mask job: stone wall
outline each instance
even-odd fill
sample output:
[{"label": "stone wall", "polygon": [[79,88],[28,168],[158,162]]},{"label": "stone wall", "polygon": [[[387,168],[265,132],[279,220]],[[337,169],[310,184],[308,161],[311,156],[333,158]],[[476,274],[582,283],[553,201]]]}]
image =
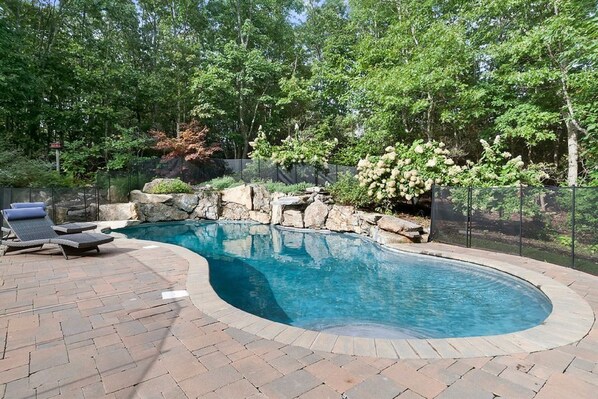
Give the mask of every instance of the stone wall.
[{"label": "stone wall", "polygon": [[270,224],[298,228],[322,229],[340,232],[351,232],[367,236],[382,244],[420,242],[428,240],[422,226],[396,217],[358,210],[353,207],[335,204],[332,198],[321,188],[315,187],[300,195],[286,195],[282,193],[270,193],[261,185],[242,185],[220,191],[204,188],[192,194],[148,194],[137,190],[131,192],[131,203],[104,205],[100,206],[100,216],[102,220],[128,219],[146,222],[173,221],[191,219],[226,220],[250,220],[263,224]]}]

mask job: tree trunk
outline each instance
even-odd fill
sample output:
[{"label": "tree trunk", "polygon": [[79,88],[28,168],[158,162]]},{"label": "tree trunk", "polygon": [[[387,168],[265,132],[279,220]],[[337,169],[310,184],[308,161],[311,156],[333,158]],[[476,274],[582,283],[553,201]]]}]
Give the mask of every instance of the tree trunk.
[{"label": "tree trunk", "polygon": [[566,121],[567,131],[568,162],[568,173],[567,182],[569,186],[577,186],[578,168],[578,144],[577,129],[572,121]]}]

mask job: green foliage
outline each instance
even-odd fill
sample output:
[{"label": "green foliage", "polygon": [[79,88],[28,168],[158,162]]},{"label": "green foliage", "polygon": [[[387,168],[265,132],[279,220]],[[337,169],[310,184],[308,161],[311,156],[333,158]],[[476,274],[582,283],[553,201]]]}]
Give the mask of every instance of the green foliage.
[{"label": "green foliage", "polygon": [[328,167],[328,161],[331,153],[338,143],[336,139],[328,141],[326,140],[322,141],[304,138],[289,137],[283,140],[280,146],[273,147],[271,160],[276,164],[288,169],[295,165],[308,165],[312,166],[318,170],[326,170]]},{"label": "green foliage", "polygon": [[347,173],[340,175],[336,182],[327,187],[336,203],[347,205],[352,205],[359,208],[368,208],[372,203],[372,198],[368,194],[367,188],[362,186],[357,178],[351,174]]},{"label": "green foliage", "polygon": [[[416,140],[445,142],[455,160],[480,159],[484,150],[478,145],[479,139],[502,135],[505,149],[528,164],[554,163],[552,180],[559,184],[570,168],[569,186],[576,181],[574,166],[579,165],[579,183],[598,186],[598,25],[595,0],[523,0],[471,2],[428,0],[375,1],[371,0],[331,0],[300,2],[295,0],[211,1],[189,0],[164,2],[127,0],[40,2],[13,0],[2,3],[0,14],[0,135],[17,144],[30,159],[46,158],[48,142],[59,141],[65,145],[63,165],[67,175],[88,180],[97,169],[118,170],[150,151],[144,133],[156,129],[173,138],[181,133],[181,125],[195,117],[211,131],[209,143],[221,142],[225,158],[245,158],[262,125],[270,144],[280,146],[279,164],[309,164],[314,155],[338,164],[353,165],[368,155],[383,155],[385,148],[398,142],[408,146]],[[317,151],[336,140],[338,144],[328,155]],[[579,144],[579,161],[575,161],[575,144]],[[269,158],[267,151],[254,157]],[[295,138],[280,144],[288,135]]]},{"label": "green foliage", "polygon": [[201,186],[208,186],[216,190],[222,190],[233,187],[238,186],[243,184],[243,181],[239,180],[232,176],[222,176],[224,177],[219,177],[203,183],[202,182]]},{"label": "green foliage", "polygon": [[318,170],[326,170],[330,156],[338,143],[338,139],[328,140],[320,140],[304,137],[299,137],[299,132],[295,138],[290,136],[283,140],[279,146],[272,146],[268,141],[264,133],[260,132],[254,141],[249,143],[254,150],[249,155],[254,159],[265,159],[270,158],[274,164],[279,165],[287,169],[291,169],[294,165],[307,165],[312,166]]},{"label": "green foliage", "polygon": [[150,193],[153,194],[159,194],[182,193],[193,193],[193,188],[188,184],[178,179],[171,180],[161,181],[153,187]]},{"label": "green foliage", "polygon": [[55,171],[51,169],[51,164],[39,159],[31,159],[24,156],[19,150],[4,149],[0,149],[0,186],[13,187],[70,187],[75,184],[74,180],[66,176],[60,175]]},{"label": "green foliage", "polygon": [[529,165],[525,168],[525,163],[521,160],[521,156],[513,157],[511,153],[504,151],[504,147],[500,136],[497,136],[491,146],[486,140],[481,140],[483,151],[481,158],[477,163],[468,162],[468,168],[464,168],[459,177],[460,183],[466,186],[481,187],[526,186],[540,186],[543,180],[549,176],[542,170],[542,165]]},{"label": "green foliage", "polygon": [[272,157],[273,147],[269,142],[264,132],[262,131],[261,126],[256,137],[252,142],[248,143],[252,147],[252,151],[248,155],[251,159],[258,160],[267,160]]},{"label": "green foliage", "polygon": [[311,186],[311,184],[303,182],[295,184],[287,184],[280,182],[274,182],[270,180],[261,180],[258,179],[253,181],[252,180],[252,184],[262,185],[271,193],[278,192],[286,194],[292,194],[301,193],[305,191],[305,189]]},{"label": "green foliage", "polygon": [[449,151],[445,149],[444,143],[434,141],[425,143],[421,140],[416,140],[409,147],[398,142],[394,147],[390,146],[385,149],[385,154],[381,156],[370,156],[360,161],[358,165],[358,178],[362,186],[367,188],[367,193],[376,203],[391,208],[391,202],[397,199],[404,199],[409,201],[420,196],[431,189],[433,184],[456,184],[460,182],[458,177],[462,170],[448,155]]}]

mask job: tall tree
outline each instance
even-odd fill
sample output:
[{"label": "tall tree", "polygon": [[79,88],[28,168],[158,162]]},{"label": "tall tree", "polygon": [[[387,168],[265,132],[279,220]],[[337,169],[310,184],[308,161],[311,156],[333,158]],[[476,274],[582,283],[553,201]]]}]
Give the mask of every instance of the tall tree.
[{"label": "tall tree", "polygon": [[212,29],[212,39],[208,50],[193,78],[193,88],[196,95],[197,104],[194,110],[195,115],[207,121],[211,131],[219,135],[224,149],[227,153],[239,157],[246,158],[249,151],[249,143],[255,136],[260,125],[266,130],[279,130],[279,122],[275,117],[274,107],[280,94],[279,79],[293,67],[294,36],[290,20],[290,12],[299,6],[292,0],[263,0],[248,2],[237,0],[210,1],[208,7]]}]

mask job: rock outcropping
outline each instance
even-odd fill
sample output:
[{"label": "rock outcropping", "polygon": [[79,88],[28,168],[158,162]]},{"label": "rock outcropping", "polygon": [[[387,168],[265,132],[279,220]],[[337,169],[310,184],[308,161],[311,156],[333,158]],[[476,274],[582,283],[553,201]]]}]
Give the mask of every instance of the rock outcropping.
[{"label": "rock outcropping", "polygon": [[251,220],[263,224],[271,224],[297,228],[324,229],[341,232],[351,232],[370,237],[381,244],[385,244],[426,241],[427,237],[422,226],[393,216],[384,215],[356,210],[353,206],[335,205],[332,198],[321,188],[310,188],[302,195],[287,195],[280,193],[270,193],[261,185],[242,185],[220,191],[203,188],[192,194],[148,194],[137,190],[130,193],[131,203],[114,205],[100,210],[101,220],[107,220],[115,218],[137,220],[144,222],[170,221],[190,219],[229,220]]}]

